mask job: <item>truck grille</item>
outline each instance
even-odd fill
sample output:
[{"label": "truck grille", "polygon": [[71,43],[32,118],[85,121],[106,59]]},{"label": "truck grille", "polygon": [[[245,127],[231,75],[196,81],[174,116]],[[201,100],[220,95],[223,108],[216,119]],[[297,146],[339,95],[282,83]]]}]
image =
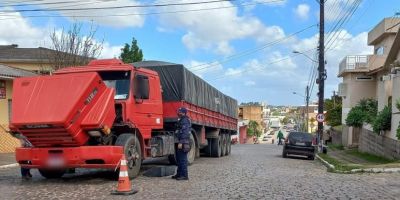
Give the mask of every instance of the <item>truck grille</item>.
[{"label": "truck grille", "polygon": [[35,147],[62,146],[78,146],[78,145],[67,131],[66,129],[60,128],[53,128],[51,129],[27,129],[21,130],[21,132]]}]

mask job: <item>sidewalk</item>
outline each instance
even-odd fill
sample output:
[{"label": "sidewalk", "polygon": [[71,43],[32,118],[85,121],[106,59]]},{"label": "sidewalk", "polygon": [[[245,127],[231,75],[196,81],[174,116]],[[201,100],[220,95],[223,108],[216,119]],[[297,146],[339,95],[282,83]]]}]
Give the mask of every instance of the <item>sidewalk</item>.
[{"label": "sidewalk", "polygon": [[16,163],[15,156],[15,154],[13,153],[0,153],[0,167],[5,165],[9,165],[14,164]]},{"label": "sidewalk", "polygon": [[336,167],[345,171],[353,169],[362,169],[379,168],[383,169],[388,168],[400,168],[400,162],[397,160],[392,160],[377,156],[366,153],[360,153],[357,149],[353,149],[341,150],[332,148],[328,150],[327,156],[326,158],[330,160],[331,164],[332,164]]}]

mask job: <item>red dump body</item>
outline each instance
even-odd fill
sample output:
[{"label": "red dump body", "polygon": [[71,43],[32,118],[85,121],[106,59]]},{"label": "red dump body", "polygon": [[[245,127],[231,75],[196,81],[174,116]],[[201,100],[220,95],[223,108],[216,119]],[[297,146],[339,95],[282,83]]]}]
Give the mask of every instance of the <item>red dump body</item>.
[{"label": "red dump body", "polygon": [[56,146],[80,146],[85,145],[89,137],[85,132],[86,130],[100,129],[106,126],[111,127],[115,118],[114,103],[114,91],[106,86],[96,72],[89,72],[77,74],[66,74],[51,76],[40,76],[16,79],[13,86],[14,91],[12,106],[13,108],[11,124],[14,130],[17,130],[25,136],[36,147]]}]

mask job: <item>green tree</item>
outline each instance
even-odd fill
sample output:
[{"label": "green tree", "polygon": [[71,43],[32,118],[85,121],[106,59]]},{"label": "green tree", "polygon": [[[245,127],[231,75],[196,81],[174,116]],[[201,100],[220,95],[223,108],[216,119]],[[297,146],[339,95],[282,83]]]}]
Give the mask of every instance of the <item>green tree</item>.
[{"label": "green tree", "polygon": [[133,38],[131,44],[125,43],[125,44],[124,48],[121,49],[121,53],[119,57],[124,63],[131,63],[141,61],[143,60],[143,55],[142,51],[139,47],[135,38]]},{"label": "green tree", "polygon": [[381,131],[391,130],[391,125],[392,113],[391,106],[385,106],[383,110],[378,113],[372,124],[374,132],[379,134],[380,132]]},{"label": "green tree", "polygon": [[277,111],[274,111],[272,112],[272,116],[279,116],[280,114],[280,112],[276,110]]},{"label": "green tree", "polygon": [[259,129],[259,125],[256,121],[250,120],[249,123],[247,130],[247,135],[249,136],[253,136],[260,137],[261,135],[261,131]]},{"label": "green tree", "polygon": [[281,121],[281,123],[285,125],[289,123],[289,118],[288,117],[284,117]]},{"label": "green tree", "polygon": [[327,112],[326,115],[326,121],[328,125],[332,126],[336,126],[341,125],[342,115],[342,105],[341,98],[337,96],[333,97],[331,98],[333,99],[326,99],[324,102],[324,106]]},{"label": "green tree", "polygon": [[364,121],[365,115],[365,114],[361,107],[357,106],[354,106],[349,112],[346,119],[346,124],[347,126],[360,127],[362,126]]},{"label": "green tree", "polygon": [[315,126],[316,119],[315,118],[311,118],[309,121],[311,130],[309,131],[312,132]]},{"label": "green tree", "polygon": [[352,108],[348,114],[346,121],[346,125],[351,126],[357,127],[361,127],[362,126],[364,122],[371,124],[373,123],[377,115],[377,101],[373,99],[361,99],[358,104]]}]

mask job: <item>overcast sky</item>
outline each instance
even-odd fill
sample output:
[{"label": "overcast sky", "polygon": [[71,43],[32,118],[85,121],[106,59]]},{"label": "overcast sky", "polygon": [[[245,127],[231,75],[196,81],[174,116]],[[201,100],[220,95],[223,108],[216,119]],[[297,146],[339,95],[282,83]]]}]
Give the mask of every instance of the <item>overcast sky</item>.
[{"label": "overcast sky", "polygon": [[[130,43],[132,36],[137,39],[146,60],[160,60],[184,64],[191,70],[217,88],[241,102],[260,101],[275,105],[304,105],[304,98],[292,94],[293,91],[303,94],[309,81],[313,62],[301,55],[292,54],[293,50],[303,52],[310,57],[314,57],[318,36],[319,6],[315,0],[251,0],[221,1],[197,0],[160,0],[156,1],[146,0],[139,1],[131,0],[90,0],[84,1],[38,0],[7,0],[0,3],[0,40],[0,44],[17,44],[21,47],[29,47],[48,46],[49,32],[56,29],[68,28],[75,19],[82,22],[86,28],[92,20],[98,26],[97,39],[105,41],[101,57],[106,58],[118,57],[122,44]],[[372,48],[367,46],[367,32],[385,17],[393,17],[400,9],[399,0],[326,0],[326,41],[327,49],[326,54],[328,78],[326,85],[326,96],[330,96],[341,80],[337,78],[338,64],[345,55],[364,54],[372,53]],[[316,99],[317,84],[312,92],[312,99]],[[177,4],[183,3],[187,5],[165,5],[170,3]],[[186,4],[192,2],[203,2],[198,4]],[[91,9],[105,7],[109,9]],[[27,4],[23,6],[19,2]]]}]

